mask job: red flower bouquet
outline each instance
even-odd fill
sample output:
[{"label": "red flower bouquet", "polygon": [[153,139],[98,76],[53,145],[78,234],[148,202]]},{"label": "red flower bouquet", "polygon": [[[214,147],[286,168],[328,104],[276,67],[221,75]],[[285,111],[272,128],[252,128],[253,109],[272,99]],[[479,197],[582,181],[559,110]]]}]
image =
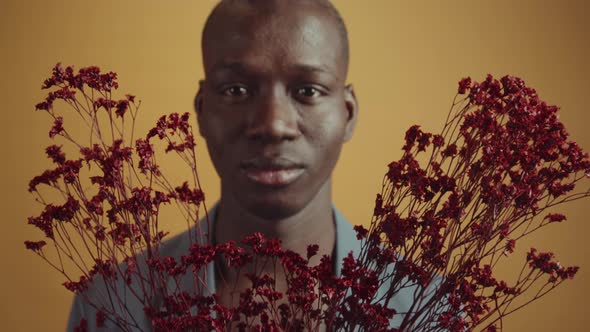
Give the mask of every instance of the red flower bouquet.
[{"label": "red flower bouquet", "polygon": [[[460,331],[501,329],[502,318],[573,278],[579,268],[562,266],[551,253],[530,249],[513,281],[498,279],[493,270],[512,254],[520,239],[541,228],[566,219],[562,214],[548,211],[558,204],[590,196],[589,189],[575,191],[579,181],[589,181],[590,161],[558,120],[556,107],[545,104],[520,78],[506,76],[498,80],[490,76],[478,84],[467,78],[460,81],[458,92],[441,134],[430,134],[413,125],[406,133],[402,158],[389,164],[369,227],[355,226],[360,248],[340,261],[325,255],[315,267],[308,264],[319,248],[310,244],[306,258],[282,248],[280,242],[256,232],[239,243],[210,244],[206,240],[211,226],[197,172],[194,136],[188,114],[162,116],[146,136],[135,138],[134,125],[140,105],[131,94],[117,100],[112,94],[118,87],[115,72],[103,73],[95,66],[78,70],[57,64],[42,88],[52,90],[36,108],[47,112],[54,120],[48,136],[65,141],[68,146],[49,145],[45,152],[56,166],[31,179],[29,190],[44,207],[42,212],[27,221],[45,233],[42,241],[26,241],[24,245],[49,263],[65,277],[64,286],[95,309],[92,317],[83,317],[76,330],[98,327],[116,327],[127,332],[143,329],[132,312],[131,306],[140,307],[156,331],[194,330],[287,331],[317,330],[362,331]],[[216,294],[209,291],[206,274],[209,263],[247,276],[252,286],[241,292],[234,308],[221,305]],[[162,208],[177,207],[187,221],[189,242],[179,257],[166,255],[167,233],[159,223]],[[167,154],[176,154],[192,172],[192,179],[175,185],[166,178],[156,160],[159,145]],[[64,127],[63,104],[68,105],[86,127],[85,139],[78,139]],[[284,272],[286,281],[262,271],[261,267],[270,265]],[[45,201],[49,189],[63,197],[59,204]],[[411,300],[400,306],[397,300],[402,293]],[[65,150],[78,154],[73,158],[66,158]],[[338,265],[340,273],[334,274],[334,265]]]}]

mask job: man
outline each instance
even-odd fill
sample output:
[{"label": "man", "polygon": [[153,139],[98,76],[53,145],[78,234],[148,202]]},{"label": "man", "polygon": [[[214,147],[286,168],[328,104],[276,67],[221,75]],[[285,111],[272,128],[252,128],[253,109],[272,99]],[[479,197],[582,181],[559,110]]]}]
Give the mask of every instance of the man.
[{"label": "man", "polygon": [[[222,243],[232,240],[237,241],[254,232],[263,232],[267,237],[280,239],[284,247],[304,255],[308,244],[319,244],[321,254],[332,254],[336,238],[332,207],[331,176],[343,143],[351,138],[357,120],[358,108],[352,85],[345,86],[348,64],[348,45],[345,28],[335,9],[326,1],[236,1],[221,1],[211,15],[204,30],[202,43],[205,77],[195,102],[200,132],[205,139],[214,165],[221,179],[221,196],[215,222],[215,242]],[[235,276],[223,276],[228,285],[248,286],[249,282]],[[223,286],[216,289],[223,299],[228,300],[227,290]]]},{"label": "man", "polygon": [[[358,244],[351,226],[332,205],[332,173],[343,144],[351,138],[358,118],[358,106],[352,85],[346,85],[349,57],[347,32],[340,16],[327,0],[226,0],[219,3],[208,18],[202,37],[203,60],[205,75],[195,100],[199,129],[207,144],[212,161],[221,179],[221,199],[210,215],[214,225],[209,240],[212,244],[238,240],[254,232],[263,232],[267,237],[280,239],[284,248],[304,255],[308,244],[319,244],[320,251],[313,259],[332,254],[338,263],[349,251],[358,251]],[[243,276],[215,267],[212,263],[206,274],[209,291],[217,293],[222,304],[235,305],[239,297],[234,295],[251,284]],[[78,297],[73,305],[69,326],[70,331],[82,318],[87,316],[89,329],[94,329],[94,311]],[[138,329],[150,330],[150,322],[139,303],[130,298],[127,303],[127,315],[137,323]],[[187,251],[189,244],[188,237],[184,234],[169,241],[161,255],[177,256]],[[284,276],[277,275],[277,289],[285,289]],[[334,273],[339,274],[341,268],[337,262]]]}]

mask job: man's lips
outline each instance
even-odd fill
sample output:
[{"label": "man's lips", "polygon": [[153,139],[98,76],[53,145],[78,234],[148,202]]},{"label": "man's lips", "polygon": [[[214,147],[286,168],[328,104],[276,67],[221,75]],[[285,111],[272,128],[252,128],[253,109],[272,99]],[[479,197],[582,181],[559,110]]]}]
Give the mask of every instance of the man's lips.
[{"label": "man's lips", "polygon": [[273,159],[259,158],[255,158],[243,162],[240,166],[242,172],[251,180],[259,184],[270,186],[285,186],[297,180],[304,172],[305,168],[300,164],[284,158]]},{"label": "man's lips", "polygon": [[265,170],[249,169],[243,170],[247,177],[252,180],[260,184],[272,186],[284,186],[294,182],[297,178],[303,174],[304,169],[300,168],[294,168],[292,169],[270,170]]}]

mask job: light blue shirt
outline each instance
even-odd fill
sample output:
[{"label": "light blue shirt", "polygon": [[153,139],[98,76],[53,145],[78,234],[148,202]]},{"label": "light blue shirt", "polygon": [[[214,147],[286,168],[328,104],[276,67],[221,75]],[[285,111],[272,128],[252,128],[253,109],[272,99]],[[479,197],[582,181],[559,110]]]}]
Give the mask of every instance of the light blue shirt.
[{"label": "light blue shirt", "polygon": [[[131,289],[138,294],[142,294],[140,283],[136,280],[128,287],[120,277],[116,283],[120,299],[126,304],[124,308],[118,305],[119,301],[113,301],[115,310],[129,321],[133,321],[139,326],[132,331],[151,331],[151,321],[144,312],[143,305],[132,293]],[[351,252],[357,257],[360,252],[361,245],[352,226],[337,208],[333,207],[333,212],[336,234],[336,240],[334,253],[335,261],[339,262]],[[115,324],[107,319],[103,328],[96,328],[95,316],[97,311],[83,300],[83,296],[77,295],[72,305],[68,323],[67,331],[72,331],[79,323],[82,317],[87,319],[89,331],[119,331]],[[186,254],[191,243],[188,231],[165,242],[160,251],[162,257],[167,256],[175,257],[178,261],[181,254]],[[394,296],[388,305],[400,312],[407,312],[412,304],[414,296],[413,288],[405,288]],[[214,262],[208,264],[206,270],[202,276],[204,280],[203,285],[207,285],[203,292],[207,296],[215,292],[215,277]],[[109,294],[105,293],[105,288],[98,286],[96,281],[93,286],[84,294],[95,299],[108,299]],[[190,292],[195,290],[194,281],[192,273],[188,273],[183,281],[183,289]],[[399,326],[403,317],[396,314],[390,322],[391,327]],[[199,224],[202,234],[208,234],[206,222],[202,220]],[[209,220],[215,220],[216,205],[209,212]],[[341,264],[335,264],[335,275],[341,276]],[[175,290],[175,285],[171,277],[167,283],[171,290]],[[384,292],[386,288],[382,287],[377,295],[379,299]],[[103,303],[110,308],[110,303]]]}]

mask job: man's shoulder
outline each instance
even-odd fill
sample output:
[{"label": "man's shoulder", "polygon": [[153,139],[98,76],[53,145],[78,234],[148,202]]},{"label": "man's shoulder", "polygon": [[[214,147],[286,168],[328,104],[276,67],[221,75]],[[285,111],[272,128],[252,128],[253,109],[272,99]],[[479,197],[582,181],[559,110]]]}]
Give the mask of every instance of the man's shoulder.
[{"label": "man's shoulder", "polygon": [[[350,223],[340,211],[333,205],[334,217],[337,234],[337,245],[335,253],[335,257],[340,264],[336,264],[336,271],[339,276],[340,274],[342,258],[343,260],[351,251],[356,259],[361,256],[363,241],[357,238],[357,234],[353,226],[361,223]],[[387,304],[388,307],[396,310],[399,314],[394,316],[390,321],[390,326],[394,327],[400,325],[406,313],[413,310],[414,298],[417,288],[414,284],[413,286],[403,287],[394,295],[390,299]],[[391,286],[388,282],[383,282],[379,288],[376,299],[384,299],[389,291]],[[395,264],[388,265],[383,274],[384,277],[393,275],[395,270]],[[428,294],[433,290],[429,290]],[[440,283],[440,280],[435,281]]]},{"label": "man's shoulder", "polygon": [[332,206],[336,233],[336,246],[334,252],[334,260],[339,263],[335,265],[336,276],[341,274],[342,260],[350,253],[352,253],[354,257],[359,257],[362,243],[357,237],[353,227],[353,224],[349,222],[342,212],[334,205]]},{"label": "man's shoulder", "polygon": [[[73,331],[82,319],[86,319],[89,331],[114,331],[118,330],[114,321],[106,321],[103,329],[96,329],[96,315],[98,311],[96,307],[103,307],[110,311],[115,311],[119,317],[135,323],[138,328],[144,330],[151,325],[143,310],[144,306],[142,302],[144,289],[138,273],[134,273],[130,280],[125,276],[130,264],[124,261],[116,265],[115,277],[109,282],[99,275],[95,275],[85,291],[76,295],[72,304],[67,331]],[[178,260],[182,255],[187,253],[193,243],[207,244],[207,221],[203,218],[195,225],[181,233],[164,240],[156,251],[160,258],[169,256]],[[141,274],[149,269],[147,260],[148,254],[145,250],[131,258],[135,268]],[[125,309],[116,304],[123,302]]]},{"label": "man's shoulder", "polygon": [[169,257],[179,258],[182,254],[186,254],[191,246],[196,243],[202,245],[209,243],[208,238],[208,232],[206,232],[206,227],[201,226],[201,223],[207,223],[201,220],[198,224],[190,228],[163,241],[160,246],[159,253],[160,257],[171,256]]},{"label": "man's shoulder", "polygon": [[196,224],[192,225],[184,231],[169,238],[164,240],[160,248],[159,253],[161,257],[168,256],[178,258],[183,254],[186,254],[191,245],[196,244],[204,245],[210,243],[210,231],[212,228],[210,222],[215,219],[218,203],[215,203]]}]

